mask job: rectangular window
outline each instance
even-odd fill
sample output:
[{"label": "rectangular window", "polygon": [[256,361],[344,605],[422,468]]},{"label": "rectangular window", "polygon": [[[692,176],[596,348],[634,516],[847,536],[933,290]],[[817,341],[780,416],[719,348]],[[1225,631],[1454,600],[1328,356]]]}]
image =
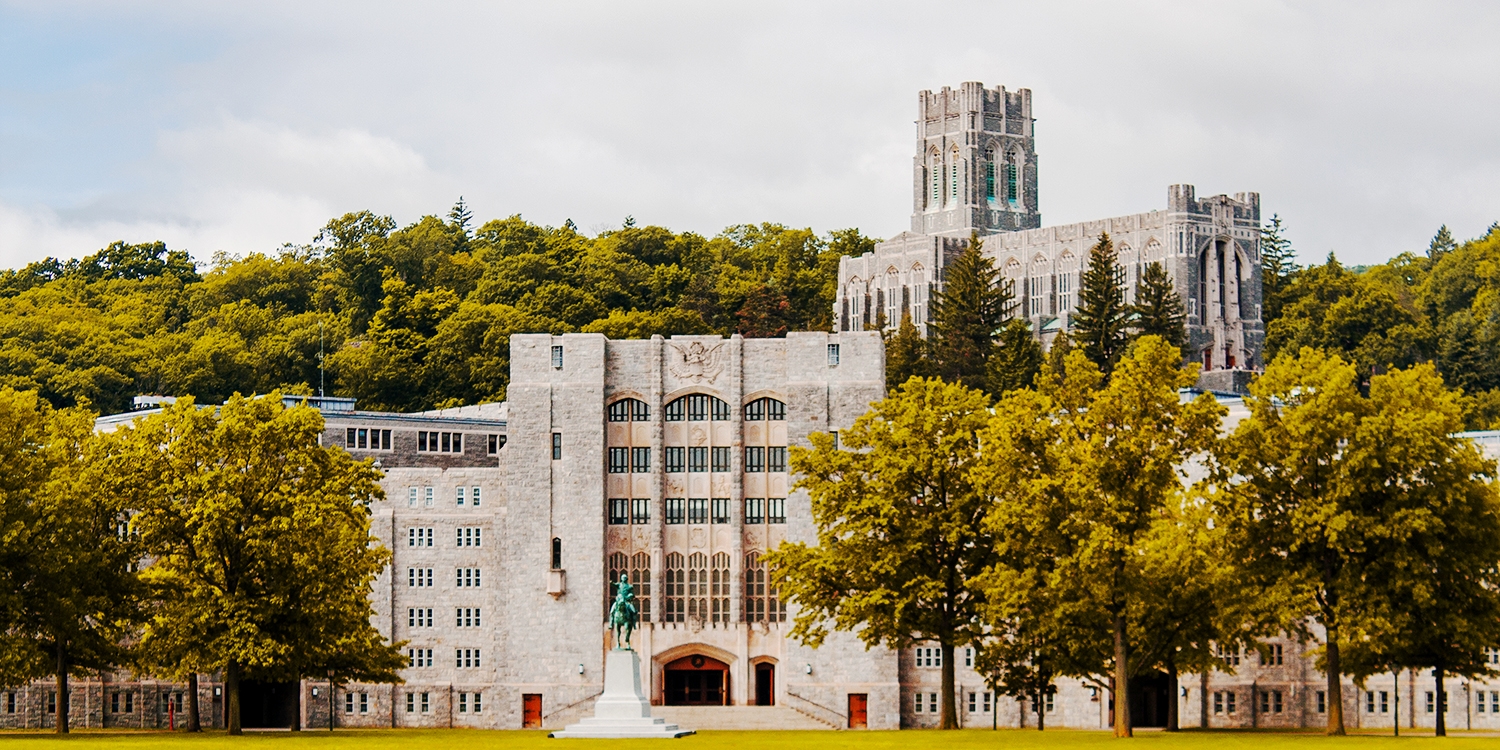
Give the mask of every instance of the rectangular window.
[{"label": "rectangular window", "polygon": [[415,711],[415,693],[406,693],[406,713],[412,713]]},{"label": "rectangular window", "polygon": [[690,472],[707,472],[709,464],[707,447],[692,447],[688,449],[688,468]]},{"label": "rectangular window", "polygon": [[1270,691],[1260,691],[1260,711],[1262,714],[1271,712],[1271,698]]},{"label": "rectangular window", "polygon": [[355,693],[345,693],[345,714],[353,714],[355,709]]},{"label": "rectangular window", "polygon": [[456,527],[456,547],[482,547],[482,527]]},{"label": "rectangular window", "polygon": [[965,648],[964,653],[964,661],[966,667],[973,667],[973,648]]},{"label": "rectangular window", "polygon": [[429,527],[427,528],[408,528],[408,547],[433,547],[433,529]]},{"label": "rectangular window", "polygon": [[481,569],[477,568],[456,568],[456,587],[481,587]]},{"label": "rectangular window", "polygon": [[648,447],[632,448],[632,471],[635,473],[649,473],[651,470],[650,451],[652,450]]},{"label": "rectangular window", "polygon": [[1434,713],[1434,693],[1428,690],[1425,694],[1426,699],[1425,708],[1426,713]]},{"label": "rectangular window", "polygon": [[416,507],[418,503],[418,488],[414,487],[408,487],[408,507]]},{"label": "rectangular window", "polygon": [[49,691],[47,701],[47,713],[52,714],[56,713],[56,691]]},{"label": "rectangular window", "polygon": [[684,471],[685,467],[685,455],[686,449],[682,447],[667,447],[664,452],[665,470],[669,473],[679,473]]},{"label": "rectangular window", "polygon": [[969,713],[977,713],[978,707],[977,693],[972,691],[968,693],[968,709]]},{"label": "rectangular window", "polygon": [[552,460],[562,460],[562,435],[559,431],[552,433]]},{"label": "rectangular window", "polygon": [[500,445],[498,440],[499,436],[495,435],[487,435],[487,454],[492,456],[497,455]]},{"label": "rectangular window", "polygon": [[730,471],[730,449],[727,447],[713,447],[711,450],[712,472],[726,472]]},{"label": "rectangular window", "polygon": [[1274,713],[1282,713],[1283,709],[1283,695],[1282,691],[1277,690],[1272,691],[1271,712]]},{"label": "rectangular window", "polygon": [[111,713],[118,713],[120,710],[120,694],[114,691],[111,695],[111,707],[110,709]]},{"label": "rectangular window", "polygon": [[472,507],[479,507],[481,504],[481,486],[472,486],[470,495]]},{"label": "rectangular window", "polygon": [[408,608],[408,627],[433,627],[433,617],[431,608]]},{"label": "rectangular window", "polygon": [[749,524],[759,524],[764,522],[764,499],[760,498],[744,498],[744,508],[745,514],[744,523]]},{"label": "rectangular window", "polygon": [[468,692],[460,692],[458,696],[459,697],[458,706],[458,713],[468,713]]},{"label": "rectangular window", "polygon": [[456,649],[456,668],[477,668],[481,666],[479,649]]},{"label": "rectangular window", "polygon": [[1376,706],[1375,691],[1366,691],[1366,712],[1372,714],[1376,712]]},{"label": "rectangular window", "polygon": [[432,649],[412,648],[408,648],[408,667],[429,667],[433,666],[433,653]]},{"label": "rectangular window", "polygon": [[765,471],[765,453],[766,449],[763,447],[745,447],[745,471],[749,473],[758,473]]},{"label": "rectangular window", "polygon": [[680,524],[684,523],[685,517],[685,499],[681,498],[668,498],[664,500],[665,506],[665,520],[667,524]]},{"label": "rectangular window", "polygon": [[1273,666],[1279,666],[1283,665],[1283,646],[1280,644],[1272,644],[1267,654],[1267,664]]},{"label": "rectangular window", "polygon": [[554,369],[561,369],[563,366],[563,347],[560,345],[555,345],[551,347],[551,364]]},{"label": "rectangular window", "polygon": [[924,694],[920,693],[914,693],[914,713],[923,713],[924,698]]},{"label": "rectangular window", "polygon": [[1380,714],[1388,713],[1389,701],[1388,703],[1389,695],[1387,691],[1380,691],[1379,695],[1380,697]]},{"label": "rectangular window", "polygon": [[729,498],[713,498],[711,508],[711,522],[715,524],[725,524],[730,523],[730,504],[731,502]]},{"label": "rectangular window", "polygon": [[[420,695],[420,711],[423,713],[430,713],[430,694],[426,692],[422,692]],[[430,665],[430,648],[429,651],[429,667]]]},{"label": "rectangular window", "polygon": [[1320,714],[1325,713],[1327,708],[1326,701],[1326,693],[1323,691],[1316,691],[1315,695],[1316,709],[1316,713]]},{"label": "rectangular window", "polygon": [[840,362],[840,345],[835,343],[827,345],[827,360],[829,366],[838,366]]},{"label": "rectangular window", "polygon": [[632,501],[632,523],[637,524],[647,524],[650,520],[650,500],[647,498],[637,498]]},{"label": "rectangular window", "polygon": [[785,509],[785,498],[767,498],[767,522],[774,524],[783,524],[786,522]]},{"label": "rectangular window", "polygon": [[625,498],[611,498],[609,501],[609,513],[608,517],[610,525],[621,525],[630,523],[629,512],[630,500]]},{"label": "rectangular window", "polygon": [[424,503],[425,507],[434,507],[435,495],[435,491],[433,487],[425,487],[423,495]]},{"label": "rectangular window", "polygon": [[609,473],[629,473],[629,449],[622,447],[612,447],[608,449],[608,469]]},{"label": "rectangular window", "polygon": [[456,487],[456,504],[459,506],[464,506],[466,501],[466,488],[462,487]]},{"label": "rectangular window", "polygon": [[15,713],[16,701],[16,695],[13,691],[6,694],[6,713]]},{"label": "rectangular window", "polygon": [[429,568],[425,569],[421,568],[408,568],[408,583],[409,587],[433,587],[433,569]]},{"label": "rectangular window", "polygon": [[1224,695],[1222,692],[1214,692],[1213,697],[1214,713],[1217,714],[1223,713],[1224,705],[1223,699]]},{"label": "rectangular window", "polygon": [[992,694],[989,692],[982,693],[983,705],[983,713],[991,713],[991,706]]},{"label": "rectangular window", "polygon": [[369,713],[369,697],[367,693],[361,692],[359,695],[359,713],[364,714]]},{"label": "rectangular window", "polygon": [[459,433],[418,431],[418,452],[427,452],[454,453],[460,454],[463,452],[463,434]]},{"label": "rectangular window", "polygon": [[690,498],[688,501],[688,523],[697,524],[703,524],[708,522],[708,500],[705,498]]},{"label": "rectangular window", "polygon": [[456,608],[456,627],[481,627],[481,608]]},{"label": "rectangular window", "polygon": [[767,447],[767,472],[786,472],[787,468],[787,451],[786,447]]}]

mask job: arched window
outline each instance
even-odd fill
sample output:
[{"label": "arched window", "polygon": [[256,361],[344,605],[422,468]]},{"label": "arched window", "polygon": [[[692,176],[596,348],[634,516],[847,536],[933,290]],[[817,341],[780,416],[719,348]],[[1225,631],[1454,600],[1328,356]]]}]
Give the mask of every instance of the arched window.
[{"label": "arched window", "polygon": [[649,407],[645,402],[631,398],[626,398],[611,403],[608,408],[608,422],[648,421],[649,416]]},{"label": "arched window", "polygon": [[707,421],[727,421],[729,417],[729,409],[727,403],[713,396],[700,394],[694,394],[679,398],[668,404],[665,408],[666,421]]},{"label": "arched window", "polygon": [[886,273],[886,318],[888,326],[897,326],[900,322],[905,293],[901,281],[899,271],[892,266]]},{"label": "arched window", "polygon": [[950,153],[950,201],[954,203],[958,203],[959,187],[959,173],[960,157],[959,152],[956,147]]},{"label": "arched window", "polygon": [[1019,163],[1020,158],[1017,153],[1011,152],[1005,164],[1005,191],[1006,199],[1011,203],[1016,203],[1018,199]]},{"label": "arched window", "polygon": [[985,195],[986,199],[991,201],[995,200],[997,196],[996,189],[997,168],[996,161],[996,153],[994,147],[989,147],[986,152],[984,168],[985,170]]},{"label": "arched window", "polygon": [[1047,260],[1044,256],[1038,255],[1032,260],[1027,290],[1028,314],[1032,316],[1052,314],[1050,299],[1051,294],[1050,273]]},{"label": "arched window", "polygon": [[911,268],[912,308],[912,317],[914,324],[919,326],[927,321],[928,286],[925,270],[920,264],[916,264]]},{"label": "arched window", "polygon": [[760,421],[764,420],[775,421],[785,421],[785,403],[773,398],[765,397],[752,401],[744,406],[744,420],[749,421]]},{"label": "arched window", "polygon": [[641,622],[651,622],[651,581],[650,558],[649,554],[643,551],[632,556],[630,573],[631,582],[634,587],[637,600],[637,605]]},{"label": "arched window", "polygon": [[726,623],[730,622],[730,584],[729,555],[724,552],[718,552],[712,557],[711,583],[710,595],[711,601],[712,621],[716,623],[722,622]]},{"label": "arched window", "polygon": [[1070,252],[1065,250],[1059,259],[1058,268],[1058,302],[1059,312],[1072,310],[1074,306],[1075,274],[1077,267],[1076,257]]},{"label": "arched window", "polygon": [[687,591],[688,617],[702,621],[707,619],[709,614],[708,607],[709,578],[707,567],[707,556],[699,551],[689,556],[687,573],[688,579]]},{"label": "arched window", "polygon": [[675,552],[667,555],[666,559],[665,582],[664,589],[665,601],[662,622],[685,622],[686,571],[684,569],[684,556]]},{"label": "arched window", "polygon": [[745,604],[744,621],[749,622],[784,622],[786,613],[784,604],[780,602],[775,586],[767,581],[767,571],[758,551],[752,551],[746,555],[744,572],[745,582]]},{"label": "arched window", "polygon": [[929,175],[931,186],[930,191],[931,195],[929,207],[935,208],[939,206],[941,201],[942,162],[939,153],[935,150],[930,153],[929,160]]}]

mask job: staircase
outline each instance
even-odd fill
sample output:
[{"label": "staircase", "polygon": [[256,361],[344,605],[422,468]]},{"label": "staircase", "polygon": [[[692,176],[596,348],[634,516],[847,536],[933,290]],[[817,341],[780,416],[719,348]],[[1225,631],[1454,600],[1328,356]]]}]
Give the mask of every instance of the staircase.
[{"label": "staircase", "polygon": [[668,723],[674,723],[685,729],[700,730],[828,730],[834,727],[787,707],[781,706],[651,706],[652,718],[663,718]]}]

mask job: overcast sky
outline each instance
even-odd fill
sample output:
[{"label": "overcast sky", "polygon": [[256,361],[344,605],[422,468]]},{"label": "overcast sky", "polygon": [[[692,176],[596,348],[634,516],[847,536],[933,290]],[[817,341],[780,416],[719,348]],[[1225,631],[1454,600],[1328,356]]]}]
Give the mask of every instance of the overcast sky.
[{"label": "overcast sky", "polygon": [[1377,262],[1404,250],[1422,251],[1440,223],[1467,239],[1500,218],[1500,4],[1204,2],[852,3],[448,2],[0,2],[0,266],[87,254],[114,240],[162,240],[205,261],[218,249],[240,254],[309,241],[330,217],[365,208],[408,223],[465,197],[479,220],[514,214],[555,226],[570,218],[585,232],[618,226],[624,218],[712,235],[733,223],[771,221],[823,230],[853,226],[883,238],[909,227],[916,92],[973,81],[1033,90],[1043,224],[1051,225],[1164,208],[1169,183],[1195,183],[1199,195],[1259,191],[1266,216],[1279,212],[1304,260],[1334,251],[1347,262]]}]

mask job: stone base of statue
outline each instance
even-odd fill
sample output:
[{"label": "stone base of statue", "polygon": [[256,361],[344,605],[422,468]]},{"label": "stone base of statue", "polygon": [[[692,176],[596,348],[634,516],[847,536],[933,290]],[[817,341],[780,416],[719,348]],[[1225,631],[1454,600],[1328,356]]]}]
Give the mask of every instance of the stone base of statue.
[{"label": "stone base of statue", "polygon": [[555,738],[675,738],[695,733],[650,716],[650,705],[643,692],[639,656],[634,650],[613,649],[607,652],[605,667],[605,689],[596,701],[595,715],[548,735]]}]

